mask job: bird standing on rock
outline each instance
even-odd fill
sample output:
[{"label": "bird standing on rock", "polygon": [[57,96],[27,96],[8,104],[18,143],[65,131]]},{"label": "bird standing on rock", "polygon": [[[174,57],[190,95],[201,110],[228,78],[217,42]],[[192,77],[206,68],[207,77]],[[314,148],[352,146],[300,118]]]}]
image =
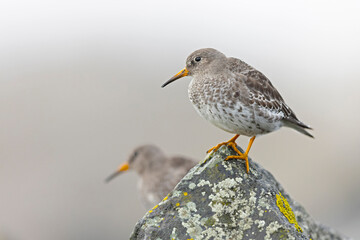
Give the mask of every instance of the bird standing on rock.
[{"label": "bird standing on rock", "polygon": [[[197,50],[189,55],[186,61],[186,67],[162,85],[163,87],[176,80],[185,76],[193,76],[188,88],[189,98],[198,113],[204,118],[223,130],[232,133],[237,134],[227,142],[220,143],[207,151],[217,151],[220,146],[225,145],[231,146],[238,155],[229,156],[224,160],[235,159],[245,159],[247,174],[249,171],[248,154],[256,136],[272,132],[283,126],[292,128],[310,137],[314,137],[304,129],[312,129],[297,119],[294,112],[290,109],[281,96],[266,76],[246,63],[237,58],[227,57],[222,53],[212,48],[206,48]],[[236,147],[235,142],[239,135],[243,135],[251,137],[245,153],[241,153]]]},{"label": "bird standing on rock", "polygon": [[130,156],[129,160],[121,165],[116,172],[109,176],[105,181],[108,182],[120,174],[130,169],[135,170],[140,177],[140,181],[138,182],[138,186],[142,202],[147,209],[151,208],[160,202],[176,185],[196,163],[194,160],[180,156],[170,157],[166,156],[158,147],[151,145],[145,145],[136,148]]}]

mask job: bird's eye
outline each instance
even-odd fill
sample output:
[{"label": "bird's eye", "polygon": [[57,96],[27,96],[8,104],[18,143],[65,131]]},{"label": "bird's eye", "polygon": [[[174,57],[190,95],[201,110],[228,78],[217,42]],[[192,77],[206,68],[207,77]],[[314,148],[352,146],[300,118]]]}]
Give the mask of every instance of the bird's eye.
[{"label": "bird's eye", "polygon": [[196,57],[195,60],[197,62],[201,61],[201,57]]},{"label": "bird's eye", "polygon": [[131,157],[130,156],[129,163],[135,162],[134,161],[136,158],[138,154],[138,151],[135,151]]}]

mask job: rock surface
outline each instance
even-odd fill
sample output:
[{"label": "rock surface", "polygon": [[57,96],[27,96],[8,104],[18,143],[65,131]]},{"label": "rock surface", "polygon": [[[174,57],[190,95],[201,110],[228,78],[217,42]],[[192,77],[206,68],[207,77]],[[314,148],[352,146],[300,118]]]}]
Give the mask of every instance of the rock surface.
[{"label": "rock surface", "polygon": [[208,156],[206,162],[195,165],[168,196],[145,215],[136,225],[130,239],[155,239],[159,240],[180,239],[270,239],[300,239],[325,240],[348,239],[333,230],[315,222],[309,215],[304,208],[290,198],[283,188],[274,178],[272,174],[250,159],[250,174],[246,173],[244,161],[240,160],[223,161],[227,156],[236,154],[231,148],[223,146],[215,153]]}]

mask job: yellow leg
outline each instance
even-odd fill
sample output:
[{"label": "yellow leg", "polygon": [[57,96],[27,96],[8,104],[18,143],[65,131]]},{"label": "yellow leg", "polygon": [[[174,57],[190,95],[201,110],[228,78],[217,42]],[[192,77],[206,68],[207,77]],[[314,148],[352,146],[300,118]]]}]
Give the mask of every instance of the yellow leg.
[{"label": "yellow leg", "polygon": [[[228,141],[227,142],[223,142],[208,150],[207,153],[211,152],[212,151],[216,152],[221,146],[226,145],[230,145],[235,144],[235,146],[236,146],[235,142],[236,140],[239,136],[237,133],[235,136]],[[235,147],[235,148],[233,147],[234,150],[238,152],[237,148]]]},{"label": "yellow leg", "polygon": [[244,159],[246,164],[246,169],[247,173],[249,173],[249,169],[248,154],[253,143],[255,139],[255,136],[253,136],[250,140],[247,149],[244,154],[238,151],[237,147],[236,149],[236,144],[233,142],[228,144],[240,155],[238,156],[235,155],[229,156],[224,160],[235,159]]}]

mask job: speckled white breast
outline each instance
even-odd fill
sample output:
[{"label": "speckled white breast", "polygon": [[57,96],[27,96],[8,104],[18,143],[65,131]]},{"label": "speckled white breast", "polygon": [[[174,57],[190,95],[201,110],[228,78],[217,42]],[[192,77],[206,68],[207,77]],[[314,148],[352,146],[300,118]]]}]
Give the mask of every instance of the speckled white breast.
[{"label": "speckled white breast", "polygon": [[[270,121],[265,117],[273,113],[269,112],[265,109],[256,109],[254,105],[244,104],[241,100],[240,96],[234,96],[235,93],[232,88],[228,87],[231,83],[231,78],[220,87],[218,86],[212,86],[210,81],[197,82],[196,79],[192,79],[189,85],[188,92],[189,98],[197,112],[204,118],[216,126],[223,130],[231,133],[249,136],[259,135],[268,133],[278,129],[282,126],[282,121]],[[258,114],[263,110],[262,114]]]}]

